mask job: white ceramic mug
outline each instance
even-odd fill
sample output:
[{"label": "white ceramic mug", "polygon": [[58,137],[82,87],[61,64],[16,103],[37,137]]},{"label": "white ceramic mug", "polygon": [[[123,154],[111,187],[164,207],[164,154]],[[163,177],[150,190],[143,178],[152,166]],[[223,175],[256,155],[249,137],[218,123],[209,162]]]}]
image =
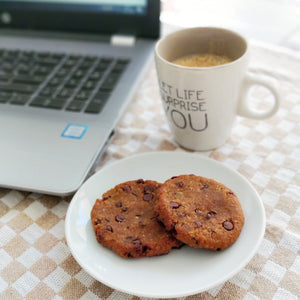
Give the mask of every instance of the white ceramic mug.
[{"label": "white ceramic mug", "polygon": [[[276,88],[268,81],[254,77],[247,73],[249,54],[247,41],[243,37],[236,33],[226,29],[206,27],[183,29],[160,39],[155,48],[155,61],[161,95],[168,122],[175,139],[181,146],[193,150],[209,150],[221,146],[230,135],[234,121],[237,115],[258,119],[263,119],[275,114],[279,106],[280,98]],[[232,61],[226,64],[209,67],[186,67],[172,63],[176,58],[195,53],[208,53],[212,48],[214,53],[228,56]],[[261,85],[267,88],[274,96],[274,101],[272,107],[266,111],[258,111],[252,108],[248,95],[249,88],[253,85]]]}]

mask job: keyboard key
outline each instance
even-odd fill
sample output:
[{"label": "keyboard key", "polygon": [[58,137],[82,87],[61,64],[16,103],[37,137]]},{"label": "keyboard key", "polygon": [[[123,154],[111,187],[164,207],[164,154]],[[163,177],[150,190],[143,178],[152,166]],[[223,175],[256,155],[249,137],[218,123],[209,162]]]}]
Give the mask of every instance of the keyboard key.
[{"label": "keyboard key", "polygon": [[87,101],[90,97],[91,96],[91,92],[89,91],[84,91],[82,90],[78,92],[75,97],[75,100]]},{"label": "keyboard key", "polygon": [[51,100],[44,103],[44,107],[48,108],[57,109],[62,109],[64,106],[66,102],[66,100],[60,99],[51,99]]},{"label": "keyboard key", "polygon": [[55,93],[56,89],[56,88],[51,87],[47,86],[41,90],[39,94],[42,96],[51,96]]},{"label": "keyboard key", "polygon": [[14,67],[14,64],[11,62],[7,61],[5,62],[1,65],[1,69],[5,71],[5,72],[9,72],[9,73],[13,71]]},{"label": "keyboard key", "polygon": [[99,58],[96,56],[86,56],[84,60],[87,61],[93,62],[93,63]]},{"label": "keyboard key", "polygon": [[104,71],[110,66],[111,62],[112,61],[101,60],[98,64],[95,69],[98,71]]},{"label": "keyboard key", "polygon": [[110,57],[103,57],[101,60],[102,62],[109,63],[113,62],[114,58]]},{"label": "keyboard key", "polygon": [[93,101],[95,101],[95,100],[100,102],[104,102],[105,101],[109,98],[110,94],[111,93],[105,92],[103,92],[99,91],[101,92],[96,93],[94,97],[93,96]]},{"label": "keyboard key", "polygon": [[52,67],[41,65],[37,65],[35,69],[34,70],[34,74],[39,75],[49,75],[50,73],[53,69]]},{"label": "keyboard key", "polygon": [[82,89],[87,90],[94,90],[97,84],[97,82],[90,80],[86,81],[82,86]]},{"label": "keyboard key", "polygon": [[52,56],[53,58],[62,59],[65,55],[62,53],[53,53]]},{"label": "keyboard key", "polygon": [[127,67],[127,63],[124,62],[119,60],[118,62],[117,60],[117,62],[113,68],[111,72],[114,73],[122,73],[126,68]]},{"label": "keyboard key", "polygon": [[48,52],[37,52],[36,54],[36,58],[46,58],[50,57],[50,53]]},{"label": "keyboard key", "polygon": [[71,70],[72,69],[68,67],[64,67],[64,66],[62,67],[57,71],[55,75],[57,76],[55,77],[65,77],[70,74]]},{"label": "keyboard key", "polygon": [[85,112],[90,113],[99,113],[102,109],[104,105],[104,103],[97,103],[92,101],[92,103],[91,101],[85,110]]},{"label": "keyboard key", "polygon": [[92,67],[94,63],[93,61],[84,61],[80,64],[80,68],[83,70],[86,70]]},{"label": "keyboard key", "polygon": [[100,80],[103,75],[103,72],[98,71],[94,71],[90,74],[89,79],[92,80]]},{"label": "keyboard key", "polygon": [[32,100],[30,104],[29,104],[30,106],[45,107],[45,105],[47,101],[50,98],[46,97],[37,96],[33,101]]},{"label": "keyboard key", "polygon": [[17,84],[13,83],[15,84],[0,84],[0,90],[4,91],[19,92],[29,94],[33,93],[36,89],[37,88],[36,85],[22,84]]},{"label": "keyboard key", "polygon": [[9,82],[11,78],[11,75],[3,74],[1,75],[0,76],[0,84],[3,83],[5,84]]},{"label": "keyboard key", "polygon": [[12,93],[8,92],[1,91],[0,94],[0,103],[4,103],[8,102],[11,98],[12,97]]},{"label": "keyboard key", "polygon": [[11,98],[10,102],[11,104],[22,105],[26,104],[27,102],[30,98],[30,96],[22,94],[14,94]]},{"label": "keyboard key", "polygon": [[38,84],[38,85],[45,81],[45,76],[31,76],[19,75],[15,75],[12,81],[16,83],[21,83]]},{"label": "keyboard key", "polygon": [[82,69],[78,69],[78,71],[77,69],[73,75],[73,78],[81,79],[82,78],[86,75],[86,70]]},{"label": "keyboard key", "polygon": [[65,88],[61,90],[57,96],[58,97],[63,99],[67,99],[69,98],[73,95],[74,91],[73,89],[69,89]]},{"label": "keyboard key", "polygon": [[120,76],[119,74],[111,73],[113,74],[109,74],[109,75],[105,80],[101,87],[101,89],[106,90],[112,90],[114,88],[118,81]]},{"label": "keyboard key", "polygon": [[117,64],[122,64],[126,65],[131,61],[127,58],[120,58],[118,59],[117,60]]},{"label": "keyboard key", "polygon": [[78,61],[79,61],[80,57],[70,57],[65,61],[64,66],[68,67],[72,67],[71,68],[77,65]]},{"label": "keyboard key", "polygon": [[65,83],[65,87],[72,88],[76,88],[80,83],[81,82],[80,79],[70,78],[66,84]]},{"label": "keyboard key", "polygon": [[85,104],[85,102],[74,100],[67,106],[66,110],[71,111],[78,112],[82,110]]},{"label": "keyboard key", "polygon": [[24,57],[33,58],[34,56],[34,51],[23,51],[22,53],[22,57]]},{"label": "keyboard key", "polygon": [[35,62],[39,63],[41,65],[49,67],[53,67],[58,64],[60,60],[58,59],[47,57],[41,57],[43,58],[39,57],[41,58],[35,59]]},{"label": "keyboard key", "polygon": [[62,81],[61,78],[57,77],[53,77],[48,83],[48,85],[52,87],[56,87],[60,85]]},{"label": "keyboard key", "polygon": [[31,70],[31,65],[28,63],[20,63],[22,64],[18,65],[17,69],[15,71],[16,74],[25,75],[26,75],[30,74]]}]

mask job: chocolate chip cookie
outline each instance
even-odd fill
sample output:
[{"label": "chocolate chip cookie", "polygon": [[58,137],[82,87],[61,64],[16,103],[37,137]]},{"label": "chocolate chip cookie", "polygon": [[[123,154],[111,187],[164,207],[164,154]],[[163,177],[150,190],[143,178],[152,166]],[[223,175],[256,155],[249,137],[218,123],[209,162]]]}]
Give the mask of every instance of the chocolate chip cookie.
[{"label": "chocolate chip cookie", "polygon": [[215,250],[222,250],[233,244],[239,236],[244,223],[244,215],[238,198],[233,191],[224,185],[212,179],[194,175],[181,175],[173,177],[165,182],[160,188],[158,193],[159,201],[157,208],[159,218],[164,224],[167,230],[171,231],[177,239],[193,247]]},{"label": "chocolate chip cookie", "polygon": [[97,199],[91,211],[91,218],[97,241],[104,246],[112,250],[121,256],[127,258],[151,256],[166,254],[172,250],[170,249],[179,247],[183,244],[176,239],[169,233],[168,233],[163,225],[157,218],[157,214],[154,208],[158,201],[157,194],[157,189],[162,185],[155,181],[138,179],[138,180],[125,182],[120,184],[103,194],[102,199]]}]

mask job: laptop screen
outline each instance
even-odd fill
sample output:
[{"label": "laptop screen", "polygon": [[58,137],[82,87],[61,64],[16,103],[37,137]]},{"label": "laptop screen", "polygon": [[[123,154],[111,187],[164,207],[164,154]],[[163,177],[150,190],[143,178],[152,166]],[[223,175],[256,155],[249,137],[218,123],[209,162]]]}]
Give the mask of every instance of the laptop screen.
[{"label": "laptop screen", "polygon": [[[147,9],[147,0],[86,0],[19,0],[20,5],[29,5],[33,7],[40,4],[44,7],[52,7],[59,4],[62,9],[80,8],[87,9],[95,9],[99,11],[112,13],[133,14],[145,14]],[[0,4],[6,2],[13,2],[10,0],[0,0]]]},{"label": "laptop screen", "polygon": [[0,0],[0,28],[28,29],[33,30],[42,30],[84,32],[107,34],[129,34],[142,37],[158,38],[159,34],[159,24],[160,0],[16,0]]}]

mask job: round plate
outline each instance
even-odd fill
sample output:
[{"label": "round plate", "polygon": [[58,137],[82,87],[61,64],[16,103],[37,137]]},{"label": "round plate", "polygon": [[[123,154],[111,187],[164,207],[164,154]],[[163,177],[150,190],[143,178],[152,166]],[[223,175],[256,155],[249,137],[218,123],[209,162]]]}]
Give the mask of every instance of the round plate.
[{"label": "round plate", "polygon": [[[244,267],[254,255],[263,237],[265,229],[265,216],[263,204],[258,194],[248,181],[235,171],[214,160],[202,156],[198,154],[183,152],[166,152],[143,153],[118,161],[103,168],[85,182],[74,196],[69,206],[65,223],[66,239],[72,254],[81,267],[97,280],[114,289],[131,294],[143,297],[158,297],[163,298],[187,296],[207,290],[227,280]],[[183,174],[194,174],[214,179],[226,185],[236,193],[241,203],[245,217],[245,224],[237,241],[224,251],[212,251],[192,248],[188,246],[172,250],[169,254],[150,258],[125,259],[99,244],[96,240],[90,218],[90,212],[97,198],[101,198],[102,194],[109,189],[122,182],[142,178],[163,182],[173,176]]]}]

